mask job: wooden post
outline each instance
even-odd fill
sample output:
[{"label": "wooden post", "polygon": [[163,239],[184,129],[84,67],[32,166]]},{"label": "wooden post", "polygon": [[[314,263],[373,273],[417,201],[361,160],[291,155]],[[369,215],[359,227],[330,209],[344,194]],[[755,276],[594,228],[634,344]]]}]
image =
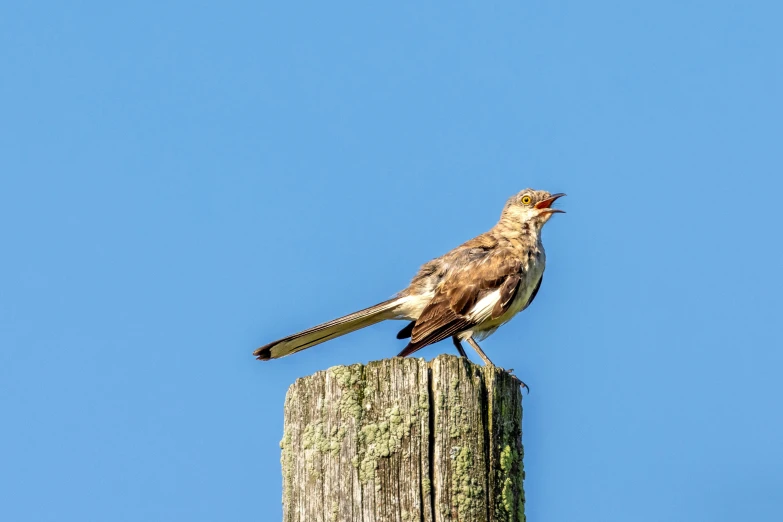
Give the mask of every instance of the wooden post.
[{"label": "wooden post", "polygon": [[519,380],[498,368],[485,368],[453,356],[441,355],[429,363],[422,359],[395,358],[359,365],[334,367],[297,380],[288,391],[285,404],[284,436],[281,442],[283,478],[283,522],[432,522],[525,521],[521,429],[522,406]]}]

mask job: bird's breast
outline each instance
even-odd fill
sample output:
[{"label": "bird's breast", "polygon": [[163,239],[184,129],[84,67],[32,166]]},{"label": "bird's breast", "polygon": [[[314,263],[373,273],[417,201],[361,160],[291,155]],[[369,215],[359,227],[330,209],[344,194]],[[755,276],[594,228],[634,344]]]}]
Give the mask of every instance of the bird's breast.
[{"label": "bird's breast", "polygon": [[545,269],[545,255],[542,250],[536,255],[528,256],[523,265],[520,282],[514,297],[508,309],[501,316],[494,318],[489,318],[481,323],[478,328],[481,330],[493,330],[507,322],[526,307]]}]

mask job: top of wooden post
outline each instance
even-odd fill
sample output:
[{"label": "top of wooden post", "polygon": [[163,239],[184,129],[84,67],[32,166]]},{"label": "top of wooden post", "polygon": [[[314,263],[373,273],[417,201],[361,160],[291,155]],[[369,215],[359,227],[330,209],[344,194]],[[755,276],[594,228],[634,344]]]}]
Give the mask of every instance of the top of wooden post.
[{"label": "top of wooden post", "polygon": [[518,379],[499,368],[476,366],[465,359],[442,354],[431,362],[410,358],[392,358],[363,365],[337,366],[297,380],[288,391],[285,404],[285,423],[282,448],[284,522],[333,521],[337,522],[380,521],[524,521],[524,504],[521,432],[522,400]]}]

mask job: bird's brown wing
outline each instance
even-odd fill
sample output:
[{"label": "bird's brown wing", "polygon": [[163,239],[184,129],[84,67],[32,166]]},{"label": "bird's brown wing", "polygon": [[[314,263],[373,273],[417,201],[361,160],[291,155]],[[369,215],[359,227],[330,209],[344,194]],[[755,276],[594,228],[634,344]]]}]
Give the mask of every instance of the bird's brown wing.
[{"label": "bird's brown wing", "polygon": [[507,310],[515,295],[521,279],[522,264],[518,257],[509,251],[498,249],[485,250],[475,248],[466,250],[465,254],[453,262],[457,268],[452,268],[442,281],[429,304],[427,305],[411,330],[411,341],[399,355],[406,356],[425,346],[450,337],[475,325],[477,319],[470,317],[470,312],[481,299],[496,290],[500,291],[499,299],[494,306],[491,314],[492,318],[499,317]]}]

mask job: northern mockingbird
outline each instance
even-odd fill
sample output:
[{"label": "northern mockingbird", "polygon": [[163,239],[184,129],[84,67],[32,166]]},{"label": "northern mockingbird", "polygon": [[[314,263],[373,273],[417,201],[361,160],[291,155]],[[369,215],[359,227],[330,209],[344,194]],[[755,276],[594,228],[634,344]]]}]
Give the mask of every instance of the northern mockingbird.
[{"label": "northern mockingbird", "polygon": [[486,338],[532,302],[540,288],[545,267],[545,253],[541,238],[542,228],[554,213],[564,212],[551,206],[556,200],[565,195],[527,189],[510,198],[503,209],[498,223],[488,231],[468,241],[442,256],[423,265],[407,287],[391,299],[278,340],[257,349],[253,354],[260,360],[268,360],[286,356],[387,319],[407,320],[411,322],[396,335],[398,339],[411,339],[399,355],[406,356],[428,345],[451,337],[461,356],[466,357],[461,341],[468,341],[487,365],[493,365],[476,341]]}]

